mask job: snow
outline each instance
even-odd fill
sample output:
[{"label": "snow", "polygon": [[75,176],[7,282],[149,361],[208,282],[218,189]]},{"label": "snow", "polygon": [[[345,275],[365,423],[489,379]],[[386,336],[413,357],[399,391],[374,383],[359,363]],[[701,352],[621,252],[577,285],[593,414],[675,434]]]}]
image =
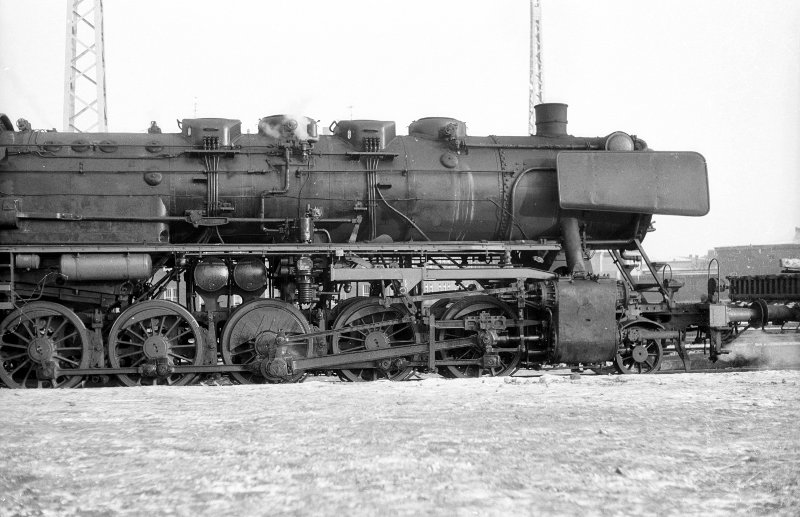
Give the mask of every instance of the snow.
[{"label": "snow", "polygon": [[800,515],[800,437],[796,431],[800,415],[800,371],[762,371],[758,372],[637,376],[562,375],[448,380],[436,377],[404,382],[343,383],[319,376],[301,384],[269,385],[111,388],[75,390],[0,390],[0,515],[565,515],[724,515],[729,513]]}]

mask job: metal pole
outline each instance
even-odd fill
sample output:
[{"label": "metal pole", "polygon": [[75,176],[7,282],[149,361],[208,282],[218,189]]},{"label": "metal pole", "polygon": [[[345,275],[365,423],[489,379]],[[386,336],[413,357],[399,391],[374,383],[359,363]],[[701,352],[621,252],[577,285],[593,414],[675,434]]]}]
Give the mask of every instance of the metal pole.
[{"label": "metal pole", "polygon": [[543,102],[543,77],[542,44],[542,21],[540,0],[530,0],[530,67],[529,90],[529,134],[533,136],[536,132],[535,123],[534,106]]},{"label": "metal pole", "polygon": [[105,132],[107,127],[105,70],[103,23],[103,9],[102,0],[68,0],[65,55],[64,105],[64,131],[72,132],[97,131]]}]

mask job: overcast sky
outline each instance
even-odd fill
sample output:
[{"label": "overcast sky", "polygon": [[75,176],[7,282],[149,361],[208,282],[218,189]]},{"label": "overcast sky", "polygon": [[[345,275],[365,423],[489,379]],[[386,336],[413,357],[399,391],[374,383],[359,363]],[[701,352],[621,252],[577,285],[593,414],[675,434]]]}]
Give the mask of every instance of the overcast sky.
[{"label": "overcast sky", "polygon": [[[343,0],[267,1],[144,0],[106,1],[104,7],[109,131],[144,131],[154,119],[166,131],[177,131],[174,119],[206,116],[238,118],[254,132],[259,118],[276,113],[305,114],[320,121],[320,127],[349,117],[394,120],[401,134],[412,120],[426,116],[451,116],[467,122],[469,135],[526,134],[528,113],[529,1],[416,0],[393,2]],[[657,231],[644,242],[651,256],[662,259],[691,253],[702,254],[715,246],[790,242],[800,221],[800,2],[795,0],[749,1],[635,1],[543,0],[545,101],[569,103],[569,133],[581,136],[599,136],[619,130],[640,136],[655,150],[698,150],[708,161],[712,212],[704,218],[655,217]],[[62,128],[66,13],[66,0],[0,0],[0,110],[13,120],[26,116],[36,128]]]}]

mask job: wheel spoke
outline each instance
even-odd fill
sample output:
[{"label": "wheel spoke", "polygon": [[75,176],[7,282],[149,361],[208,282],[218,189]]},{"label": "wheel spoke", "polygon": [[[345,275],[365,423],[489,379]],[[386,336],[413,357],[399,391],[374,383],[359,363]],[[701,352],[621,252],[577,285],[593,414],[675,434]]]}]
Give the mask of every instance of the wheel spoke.
[{"label": "wheel spoke", "polygon": [[54,353],[53,357],[65,362],[66,362],[75,366],[76,368],[79,367],[79,363],[70,359],[68,359],[64,357]]},{"label": "wheel spoke", "polygon": [[179,334],[174,337],[167,339],[170,343],[174,342],[185,335],[193,333],[192,329],[189,329]]},{"label": "wheel spoke", "polygon": [[130,352],[125,354],[117,354],[117,358],[121,359],[133,356],[142,355],[142,352],[137,350],[137,351]]},{"label": "wheel spoke", "polygon": [[129,327],[125,329],[123,329],[127,332],[132,335],[139,340],[139,342],[143,343],[147,340],[146,333],[145,331],[145,336],[143,336],[134,331],[133,328]]},{"label": "wheel spoke", "polygon": [[26,360],[19,364],[15,369],[10,372],[9,372],[12,376],[23,367],[27,364],[31,363],[30,359],[26,359]]},{"label": "wheel spoke", "polygon": [[[30,339],[32,340],[36,337],[35,332],[31,330],[32,329],[28,327],[35,322],[21,322],[22,327],[23,327],[28,334]],[[28,339],[27,339],[22,336],[20,336],[23,340],[28,341]]]},{"label": "wheel spoke", "polygon": [[388,334],[389,339],[390,338],[394,336],[403,331],[407,331],[409,330],[407,326],[400,326],[398,329],[393,332]]},{"label": "wheel spoke", "polygon": [[193,343],[186,343],[184,344],[180,344],[172,345],[170,346],[170,350],[184,349],[195,349],[197,344]]},{"label": "wheel spoke", "polygon": [[54,344],[60,343],[69,338],[76,336],[78,333],[77,328],[76,331],[72,333],[57,340],[53,341]]},{"label": "wheel spoke", "polygon": [[15,348],[20,349],[27,350],[28,346],[26,345],[14,344],[16,343],[1,342],[0,344],[0,348]]},{"label": "wheel spoke", "polygon": [[122,340],[118,340],[116,341],[117,345],[123,345],[140,347],[140,348],[144,346],[144,342],[135,342]]},{"label": "wheel spoke", "polygon": [[241,350],[248,351],[254,349],[254,343],[251,339],[240,343],[234,346],[230,346],[230,352],[235,355],[235,354],[241,353],[237,350]]},{"label": "wheel spoke", "polygon": [[[18,333],[16,330],[13,330],[12,333],[13,334],[19,337],[23,342],[27,342],[33,339],[33,337],[27,338]],[[25,328],[24,326],[23,324],[23,328]]]},{"label": "wheel spoke", "polygon": [[190,358],[177,354],[173,352],[169,352],[168,355],[174,358],[177,358],[182,360],[190,364],[193,362]]},{"label": "wheel spoke", "polygon": [[256,352],[251,352],[246,355],[240,358],[240,356],[235,354],[234,358],[236,358],[234,362],[236,364],[247,364],[254,360],[257,356]]},{"label": "wheel spoke", "polygon": [[149,333],[152,332],[152,327],[148,329],[144,324],[144,320],[140,321],[139,320],[136,324],[141,328],[144,333],[145,338],[142,340],[146,340]]},{"label": "wheel spoke", "polygon": [[69,351],[82,350],[82,347],[57,347],[56,350],[59,351]]},{"label": "wheel spoke", "polygon": [[176,317],[175,320],[175,321],[169,329],[163,334],[166,335],[170,335],[179,324],[181,321],[181,319]]},{"label": "wheel spoke", "polygon": [[167,315],[165,314],[160,317],[160,319],[158,325],[158,333],[161,334],[165,334],[164,331],[164,323],[166,319]]},{"label": "wheel spoke", "polygon": [[[59,327],[51,332],[51,335],[55,336],[56,335],[65,327],[68,322],[67,318],[63,318],[60,323]],[[50,318],[49,320],[48,318],[48,328],[49,326]]]},{"label": "wheel spoke", "polygon": [[21,385],[25,386],[28,378],[30,374],[33,369],[32,364],[31,365],[27,370],[22,380]]},{"label": "wheel spoke", "polygon": [[397,340],[393,341],[390,343],[390,347],[406,346],[416,344],[416,341],[407,339],[408,340]]}]

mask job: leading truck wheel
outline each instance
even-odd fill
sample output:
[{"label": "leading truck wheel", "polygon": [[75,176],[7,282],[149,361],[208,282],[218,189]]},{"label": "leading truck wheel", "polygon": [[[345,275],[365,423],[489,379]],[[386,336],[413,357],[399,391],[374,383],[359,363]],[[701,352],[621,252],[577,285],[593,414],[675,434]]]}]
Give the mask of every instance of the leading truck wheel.
[{"label": "leading truck wheel", "polygon": [[203,352],[203,343],[202,332],[194,317],[184,308],[176,303],[164,300],[148,300],[131,306],[122,312],[113,324],[108,337],[108,348],[109,362],[113,368],[137,368],[141,373],[122,374],[118,376],[122,383],[129,386],[144,385],[187,385],[197,377],[195,373],[174,373],[174,366],[192,366],[202,364]]},{"label": "leading truck wheel", "polygon": [[244,384],[269,382],[278,383],[298,382],[305,376],[305,372],[289,372],[278,371],[277,365],[283,365],[292,358],[304,358],[313,356],[313,340],[309,339],[283,341],[288,337],[310,333],[310,326],[303,314],[293,305],[279,300],[267,299],[258,299],[241,305],[225,325],[221,341],[223,362],[228,365],[250,365],[251,369],[245,372],[232,372],[232,376],[240,383]]},{"label": "leading truck wheel", "polygon": [[622,328],[622,341],[614,360],[615,367],[619,373],[628,374],[649,374],[657,372],[660,367],[663,355],[663,348],[659,340],[649,339],[642,339],[639,335],[639,330],[649,330],[658,329],[658,326],[636,323]]},{"label": "leading truck wheel", "polygon": [[91,353],[86,335],[86,329],[83,323],[71,309],[57,303],[39,301],[30,303],[8,315],[0,324],[0,378],[4,384],[10,388],[72,388],[81,382],[82,377],[68,375],[71,369],[88,368]]}]

